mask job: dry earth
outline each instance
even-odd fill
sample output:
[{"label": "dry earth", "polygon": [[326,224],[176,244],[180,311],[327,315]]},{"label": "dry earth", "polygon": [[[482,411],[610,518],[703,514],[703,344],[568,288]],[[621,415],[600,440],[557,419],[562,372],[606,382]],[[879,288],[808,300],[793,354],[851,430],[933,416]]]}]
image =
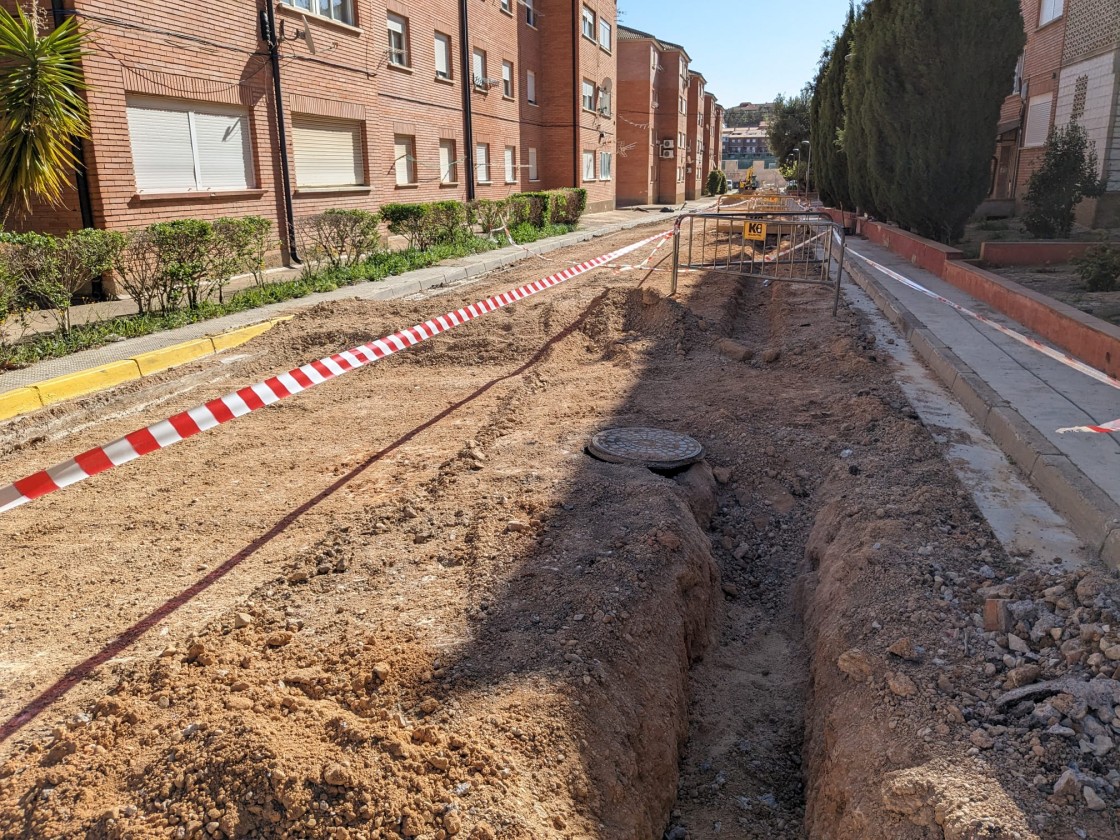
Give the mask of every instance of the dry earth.
[{"label": "dry earth", "polygon": [[[831,299],[821,290],[691,275],[669,300],[666,273],[598,271],[364,370],[1,517],[0,724],[0,837],[595,838],[1104,838],[1116,836],[1119,629],[1115,581],[1006,556],[893,381],[871,335],[852,313],[830,318]],[[640,238],[631,232],[519,266],[433,300],[318,306],[231,356],[12,424],[3,430],[3,476],[16,477],[224,392]],[[583,449],[592,432],[611,426],[662,426],[692,435],[706,446],[707,462],[674,477],[591,460]],[[985,601],[1002,626],[984,632]]]}]

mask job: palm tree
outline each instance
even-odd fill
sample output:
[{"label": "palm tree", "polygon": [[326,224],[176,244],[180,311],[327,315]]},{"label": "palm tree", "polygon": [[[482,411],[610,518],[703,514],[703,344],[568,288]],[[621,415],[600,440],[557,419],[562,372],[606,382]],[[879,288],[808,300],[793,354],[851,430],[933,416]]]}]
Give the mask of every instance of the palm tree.
[{"label": "palm tree", "polygon": [[80,66],[82,55],[82,36],[74,18],[69,17],[46,35],[39,34],[38,2],[33,0],[30,16],[18,7],[16,17],[0,7],[0,226],[17,206],[28,211],[35,199],[57,204],[69,180],[69,175],[78,165],[73,146],[74,139],[89,137],[88,110],[80,92],[84,87]]}]

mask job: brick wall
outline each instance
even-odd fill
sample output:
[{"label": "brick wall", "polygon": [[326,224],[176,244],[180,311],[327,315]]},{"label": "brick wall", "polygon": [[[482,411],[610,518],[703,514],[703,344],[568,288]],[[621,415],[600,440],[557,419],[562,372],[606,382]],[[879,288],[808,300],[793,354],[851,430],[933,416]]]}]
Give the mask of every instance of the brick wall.
[{"label": "brick wall", "polygon": [[[147,5],[141,15],[125,0],[71,0],[84,25],[97,29],[85,66],[92,127],[87,157],[96,226],[124,229],[173,218],[263,215],[282,228],[284,216],[271,68],[259,35],[258,2],[229,0],[220,4]],[[376,208],[390,201],[422,201],[466,197],[465,139],[460,36],[457,0],[360,0],[351,26],[311,14],[306,17],[317,52],[312,55],[303,36],[304,16],[286,5],[276,5],[277,24],[285,37],[281,69],[297,219],[332,207]],[[616,154],[616,117],[580,108],[581,79],[617,81],[617,12],[615,0],[537,0],[536,27],[527,24],[525,7],[512,0],[505,12],[499,0],[470,3],[471,44],[487,53],[486,77],[501,80],[503,60],[512,64],[512,96],[501,86],[472,88],[474,142],[489,144],[490,180],[478,186],[478,197],[498,198],[516,191],[580,185],[588,188],[590,210],[614,208],[616,181],[600,178],[601,153]],[[141,194],[137,189],[126,110],[130,94],[245,108],[251,146],[251,190],[214,193]],[[349,119],[360,124],[365,186],[345,189],[302,189],[292,149],[291,125],[294,114]],[[59,208],[37,208],[27,225],[56,231],[78,226],[76,197],[68,194]],[[389,12],[407,20],[408,66],[390,64],[385,17]],[[414,138],[415,182],[397,186],[394,135]],[[439,141],[454,140],[459,176],[453,184],[440,183]],[[434,32],[449,35],[452,49],[450,81],[436,78]],[[595,40],[580,37],[580,15],[585,5],[596,15]],[[579,159],[584,148],[595,153],[595,180],[584,182]],[[526,101],[527,72],[536,73],[537,105]],[[514,177],[507,182],[503,153],[508,146],[514,150]],[[539,178],[529,180],[529,149],[537,149]],[[600,45],[599,20],[611,25],[611,43]]]},{"label": "brick wall", "polygon": [[659,51],[659,70],[656,75],[656,84],[659,106],[656,111],[655,126],[655,139],[659,142],[672,139],[675,150],[674,157],[664,159],[658,158],[656,190],[658,204],[679,204],[685,200],[684,153],[679,147],[681,136],[687,133],[687,109],[683,114],[679,104],[687,92],[688,60],[684,53],[678,50]]},{"label": "brick wall", "polygon": [[687,140],[687,148],[684,160],[685,168],[685,191],[687,200],[694,200],[702,194],[703,187],[702,178],[704,156],[707,152],[703,147],[706,139],[703,128],[704,78],[698,73],[690,72],[688,79],[686,128]]},{"label": "brick wall", "polygon": [[619,142],[616,188],[618,206],[627,206],[652,204],[656,200],[654,170],[657,159],[654,133],[653,86],[656,73],[657,52],[650,40],[619,40],[618,45],[618,68],[617,103]]}]

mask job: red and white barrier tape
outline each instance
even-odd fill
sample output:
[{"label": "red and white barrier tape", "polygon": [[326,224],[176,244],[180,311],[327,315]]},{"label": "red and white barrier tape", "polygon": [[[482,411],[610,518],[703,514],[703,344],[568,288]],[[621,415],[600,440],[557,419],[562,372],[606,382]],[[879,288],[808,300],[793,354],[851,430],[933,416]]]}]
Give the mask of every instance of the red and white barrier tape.
[{"label": "red and white barrier tape", "polygon": [[531,283],[357,347],[294,369],[133,432],[107,445],[96,447],[69,460],[0,488],[0,513],[6,512],[35,499],[174,444],[373,362],[409,348],[437,335],[610,263],[656,240],[673,236],[669,230]]},{"label": "red and white barrier tape", "polygon": [[[1016,331],[1006,327],[980,314],[942,296],[928,289],[883,265],[849,248],[848,252],[867,263],[873,268],[912,289],[949,306],[954,309],[1041,353],[1102,383],[1120,390],[1120,381],[1092,367],[1069,355]],[[1120,420],[1097,426],[1080,426],[1058,429],[1056,433],[1063,434],[1074,432],[1107,433],[1120,432]]]}]

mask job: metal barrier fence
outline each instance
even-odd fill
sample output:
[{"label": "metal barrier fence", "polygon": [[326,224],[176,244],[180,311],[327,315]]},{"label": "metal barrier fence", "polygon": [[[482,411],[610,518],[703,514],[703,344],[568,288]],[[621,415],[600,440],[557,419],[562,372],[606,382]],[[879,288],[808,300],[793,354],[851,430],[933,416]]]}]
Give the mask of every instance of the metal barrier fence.
[{"label": "metal barrier fence", "polygon": [[760,277],[768,285],[772,282],[786,282],[827,287],[834,290],[833,315],[837,313],[846,244],[844,229],[825,214],[807,211],[742,212],[735,206],[712,213],[692,213],[677,218],[674,231],[674,255],[672,273],[672,294],[676,293],[679,274],[682,270],[726,274],[742,277]]}]

